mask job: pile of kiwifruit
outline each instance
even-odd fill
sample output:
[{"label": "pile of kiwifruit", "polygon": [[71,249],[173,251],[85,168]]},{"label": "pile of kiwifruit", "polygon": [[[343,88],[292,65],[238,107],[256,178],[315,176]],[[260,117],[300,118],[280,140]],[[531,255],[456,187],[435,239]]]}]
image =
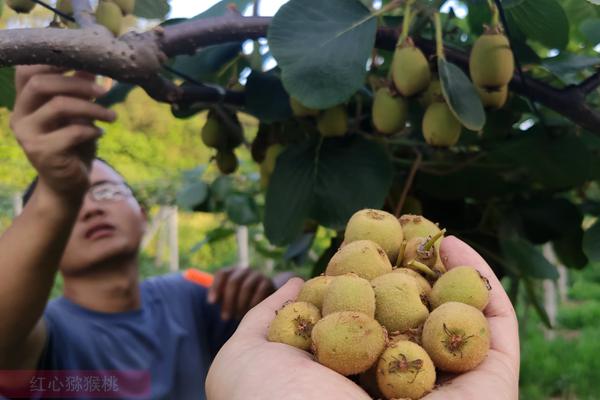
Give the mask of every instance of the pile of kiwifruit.
[{"label": "pile of kiwifruit", "polygon": [[486,358],[490,345],[490,329],[482,310],[488,305],[490,284],[473,266],[456,266],[447,271],[439,252],[444,233],[436,224],[419,215],[404,215],[399,218],[382,210],[364,209],[355,213],[348,222],[343,243],[330,260],[324,274],[306,281],[295,302],[288,302],[277,312],[269,328],[267,340],[287,344],[312,353],[317,362],[355,381],[374,398],[389,399],[418,399],[435,389],[437,372],[463,373],[476,367]]}]

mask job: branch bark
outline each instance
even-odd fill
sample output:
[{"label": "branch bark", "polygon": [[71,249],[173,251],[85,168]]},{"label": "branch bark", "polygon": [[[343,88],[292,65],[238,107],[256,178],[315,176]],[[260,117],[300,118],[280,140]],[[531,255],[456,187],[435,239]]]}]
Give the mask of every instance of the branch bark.
[{"label": "branch bark", "polygon": [[[178,24],[161,27],[142,33],[128,33],[118,38],[107,37],[95,23],[90,28],[77,31],[50,28],[44,29],[13,29],[0,31],[0,66],[43,63],[85,70],[142,86],[155,100],[171,102],[209,102],[215,99],[238,105],[243,101],[243,94],[219,90],[209,86],[194,88],[189,85],[178,87],[160,77],[161,68],[167,59],[182,54],[192,54],[200,47],[235,41],[265,37],[271,21],[269,17],[244,17],[233,12],[221,17],[193,20]],[[590,107],[585,101],[586,95],[600,85],[600,72],[580,84],[558,89],[534,78],[514,76],[510,84],[512,91],[526,96],[566,117],[591,132],[600,133],[600,112]],[[379,48],[392,50],[397,40],[397,30],[388,28],[379,28],[375,44]],[[446,58],[468,72],[468,53],[447,47]],[[435,55],[435,42],[418,38],[415,43],[428,55]],[[87,0],[75,0],[73,5],[87,3]]]}]

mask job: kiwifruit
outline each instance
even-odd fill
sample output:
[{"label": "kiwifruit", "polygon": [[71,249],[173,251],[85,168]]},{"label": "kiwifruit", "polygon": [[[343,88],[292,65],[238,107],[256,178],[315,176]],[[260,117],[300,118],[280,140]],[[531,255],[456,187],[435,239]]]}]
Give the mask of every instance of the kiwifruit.
[{"label": "kiwifruit", "polygon": [[504,106],[506,102],[508,94],[508,86],[504,85],[497,88],[491,89],[483,88],[476,86],[477,91],[484,107],[491,109],[498,109]]},{"label": "kiwifruit", "polygon": [[296,99],[290,96],[290,106],[292,110],[293,115],[297,117],[303,117],[316,116],[319,114],[319,110],[310,108],[305,106]]},{"label": "kiwifruit", "polygon": [[287,344],[303,350],[309,350],[311,346],[311,333],[316,323],[321,319],[321,315],[317,307],[310,303],[306,302],[292,302],[284,305],[276,314],[269,327],[267,339],[272,342],[278,342]]},{"label": "kiwifruit", "polygon": [[376,375],[379,389],[387,399],[419,399],[432,390],[435,384],[436,374],[434,365],[431,359],[425,350],[417,344],[410,341],[397,341],[388,347],[381,356],[377,364]]},{"label": "kiwifruit", "polygon": [[369,281],[352,273],[336,276],[334,280],[328,286],[325,291],[322,307],[322,315],[325,316],[335,312],[344,311],[352,311],[361,312],[373,318],[375,313],[375,295],[372,287]]},{"label": "kiwifruit", "polygon": [[484,309],[488,303],[489,299],[489,291],[491,288],[488,281],[474,268],[469,266],[459,266],[453,268],[441,276],[435,283],[432,289],[430,297],[430,303],[433,308],[437,308],[442,304],[450,301],[468,304],[480,310]]},{"label": "kiwifruit", "polygon": [[470,305],[458,302],[447,302],[433,310],[423,326],[422,344],[437,368],[444,371],[453,372],[464,372],[472,369],[479,365],[485,358],[490,347],[490,330],[487,320],[481,311]]},{"label": "kiwifruit", "polygon": [[97,23],[104,26],[116,36],[120,35],[122,25],[123,17],[121,10],[118,5],[113,2],[105,0],[99,0],[95,15]]},{"label": "kiwifruit", "polygon": [[446,103],[437,101],[429,105],[423,117],[422,124],[422,132],[426,142],[432,146],[447,147],[455,145],[459,140],[462,129],[462,125],[452,112]]},{"label": "kiwifruit", "polygon": [[224,174],[229,174],[234,173],[238,166],[238,160],[233,150],[218,150],[216,156],[216,163],[219,170]]},{"label": "kiwifruit", "polygon": [[35,7],[36,3],[30,0],[6,0],[6,2],[7,6],[13,10],[18,13],[27,13],[31,12],[34,7]]},{"label": "kiwifruit", "polygon": [[385,329],[374,319],[360,312],[343,311],[327,315],[317,322],[312,331],[312,348],[316,361],[343,375],[349,375],[358,374],[367,370],[374,365],[386,346],[387,338]]},{"label": "kiwifruit", "polygon": [[404,273],[409,275],[415,278],[420,290],[421,296],[423,298],[429,299],[432,288],[429,282],[422,275],[415,271],[411,269],[403,267],[404,268],[397,268],[393,270],[393,272]]},{"label": "kiwifruit", "polygon": [[411,40],[407,40],[405,43],[395,49],[392,62],[392,75],[395,86],[399,93],[406,97],[412,96],[426,89],[431,81],[431,74],[428,62],[424,54],[419,48],[415,47]]},{"label": "kiwifruit", "polygon": [[428,310],[421,298],[421,290],[415,278],[407,274],[392,272],[378,277],[372,280],[371,284],[374,290],[376,302],[375,319],[381,324],[390,332],[404,332],[412,328],[416,328],[426,320],[429,314]]},{"label": "kiwifruit", "polygon": [[[423,107],[427,107],[434,102],[441,101],[443,98],[441,83],[436,77],[435,79],[432,79],[426,90],[423,92],[419,98],[419,102]],[[420,212],[417,213],[420,214]]]},{"label": "kiwifruit", "polygon": [[364,209],[356,212],[349,220],[346,227],[344,239],[346,243],[366,239],[371,240],[379,244],[386,253],[391,262],[396,262],[403,239],[403,231],[401,226],[395,216],[385,211],[372,209]]},{"label": "kiwifruit", "polygon": [[118,5],[124,15],[128,15],[133,13],[135,6],[135,0],[111,0]]},{"label": "kiwifruit", "polygon": [[309,302],[313,304],[320,310],[322,310],[323,302],[324,295],[327,288],[334,279],[334,277],[330,276],[321,275],[306,281],[301,289],[299,294],[297,298],[297,301]]},{"label": "kiwifruit", "polygon": [[[399,220],[401,225],[405,240],[410,240],[417,237],[425,238],[436,236],[441,230],[438,225],[420,215],[408,214],[403,214]],[[442,237],[441,237],[435,242],[434,246],[439,250],[439,246],[441,245]]]},{"label": "kiwifruit", "polygon": [[317,129],[323,137],[335,137],[344,136],[348,129],[348,117],[346,109],[344,105],[339,105],[325,110],[317,117]]},{"label": "kiwifruit", "polygon": [[507,37],[495,30],[489,30],[477,39],[472,48],[469,61],[469,68],[471,77],[476,86],[487,88],[496,88],[506,86],[512,78],[514,71],[514,57]]},{"label": "kiwifruit", "polygon": [[398,132],[404,128],[407,119],[408,107],[406,101],[400,96],[393,96],[388,88],[383,87],[383,88],[378,89],[374,97],[372,109],[372,120],[375,127],[380,133],[387,134],[392,134]]},{"label": "kiwifruit", "polygon": [[384,250],[376,243],[370,240],[358,240],[346,244],[339,248],[337,252],[331,258],[326,269],[326,275],[334,276],[349,273],[354,273],[363,278],[370,280],[392,271],[392,266]]},{"label": "kiwifruit", "polygon": [[223,132],[223,128],[219,120],[213,116],[209,115],[206,120],[201,132],[201,138],[203,142],[207,147],[218,148],[222,148],[226,140]]}]

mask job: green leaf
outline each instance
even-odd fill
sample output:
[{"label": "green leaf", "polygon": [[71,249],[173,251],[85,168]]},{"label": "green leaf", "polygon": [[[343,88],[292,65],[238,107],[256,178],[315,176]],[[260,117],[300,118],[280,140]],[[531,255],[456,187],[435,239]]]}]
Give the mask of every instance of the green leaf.
[{"label": "green leaf", "polygon": [[558,279],[559,275],[556,267],[547,260],[538,249],[529,242],[518,237],[505,237],[500,242],[501,247],[506,260],[516,269],[522,272],[524,276],[543,279]]},{"label": "green leaf", "polygon": [[262,121],[267,123],[279,121],[283,121],[291,117],[292,113],[289,103],[289,96],[284,89],[280,79],[274,72],[266,73],[254,71],[249,75],[245,88],[246,90],[246,108],[249,113],[254,115]]},{"label": "green leaf", "polygon": [[311,247],[316,235],[315,232],[310,232],[303,234],[292,243],[288,246],[283,256],[285,260],[289,260],[294,261],[299,264],[306,258],[307,254]]},{"label": "green leaf", "polygon": [[131,90],[135,88],[135,85],[129,83],[125,83],[117,82],[110,90],[110,91],[101,97],[96,100],[96,103],[105,107],[109,107],[115,104],[123,102],[127,97]]},{"label": "green leaf", "polygon": [[177,195],[177,203],[183,208],[191,210],[196,206],[204,202],[208,195],[208,185],[201,181],[186,185]]},{"label": "green leaf", "polygon": [[585,20],[581,23],[579,27],[580,31],[588,42],[594,46],[600,43],[600,18],[590,18]]},{"label": "green leaf", "polygon": [[442,84],[442,91],[445,99],[453,113],[467,129],[478,131],[484,127],[485,123],[485,112],[479,96],[476,91],[472,83],[462,70],[457,66],[449,62],[442,58],[438,58],[438,69],[440,80]]},{"label": "green leaf", "polygon": [[216,80],[216,76],[221,68],[236,57],[240,53],[241,47],[241,42],[231,42],[205,47],[199,50],[193,55],[182,55],[175,57],[174,61],[171,67],[177,71],[185,74],[199,81],[212,81]]},{"label": "green leaf", "polygon": [[14,84],[15,68],[13,67],[5,67],[0,69],[0,107],[5,107],[12,111],[12,107],[13,109],[15,98],[15,82]]},{"label": "green leaf", "polygon": [[170,12],[170,7],[167,0],[136,0],[135,8],[133,14],[138,17],[149,19],[162,19]]},{"label": "green leaf", "polygon": [[468,7],[468,13],[467,20],[472,33],[480,36],[483,32],[483,28],[484,24],[490,25],[492,14],[489,6],[486,1],[476,0],[466,0]]},{"label": "green leaf", "polygon": [[529,39],[537,41],[550,48],[564,49],[567,45],[569,40],[569,21],[565,11],[557,0],[526,0],[519,3],[505,5],[506,16],[510,25],[516,25],[525,35]]},{"label": "green leaf", "polygon": [[215,179],[212,183],[210,187],[210,192],[212,197],[214,197],[218,201],[224,201],[231,192],[232,190],[233,181],[231,177],[226,175],[221,175]]},{"label": "green leaf", "polygon": [[363,86],[366,73],[366,64],[374,45],[376,29],[376,20],[370,16],[369,11],[357,0],[291,0],[280,8],[274,17],[269,29],[268,37],[270,49],[282,70],[283,85],[290,94],[308,107],[322,109],[344,102],[355,92]]},{"label": "green leaf", "polygon": [[334,229],[341,229],[353,213],[362,208],[380,208],[391,185],[392,171],[388,156],[380,145],[359,136],[351,136],[346,138],[321,140],[316,138],[287,148],[279,157],[267,191],[265,217],[265,232],[272,244],[281,245],[290,243],[301,234],[306,218],[313,218],[321,224]]},{"label": "green leaf", "polygon": [[544,59],[541,65],[547,69],[559,78],[565,82],[574,84],[580,81],[579,74],[582,70],[600,65],[600,57],[595,57],[564,52],[555,57]]},{"label": "green leaf", "polygon": [[584,251],[590,261],[595,262],[600,262],[600,221],[597,221],[593,226],[586,230],[584,234],[583,245]]},{"label": "green leaf", "polygon": [[225,199],[225,210],[230,220],[236,224],[241,225],[249,225],[257,223],[260,221],[258,207],[253,197],[247,194],[239,193],[231,194]]}]

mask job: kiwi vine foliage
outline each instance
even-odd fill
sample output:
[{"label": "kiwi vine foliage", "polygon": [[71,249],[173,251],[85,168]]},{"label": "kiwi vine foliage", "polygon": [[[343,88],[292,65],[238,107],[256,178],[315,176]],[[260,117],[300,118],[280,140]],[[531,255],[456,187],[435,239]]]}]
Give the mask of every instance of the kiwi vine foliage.
[{"label": "kiwi vine foliage", "polygon": [[[373,97],[368,76],[387,77],[392,51],[379,49],[371,59],[377,27],[398,28],[402,22],[401,8],[381,17],[369,17],[369,10],[359,0],[291,0],[274,17],[267,39],[254,42],[254,50],[242,52],[242,41],[211,46],[191,55],[171,60],[173,68],[203,82],[245,90],[247,104],[238,111],[255,116],[254,127],[245,126],[246,141],[253,142],[257,127],[274,142],[286,145],[265,192],[260,188],[258,167],[243,146],[235,152],[242,161],[240,170],[230,177],[219,177],[210,158],[213,153],[198,142],[207,104],[194,104],[153,115],[144,111],[149,100],[139,93],[123,91],[111,102],[127,101],[121,108],[121,121],[108,129],[99,153],[122,161],[123,173],[134,182],[164,178],[167,183],[179,182],[180,187],[164,189],[168,201],[176,201],[192,210],[215,213],[229,221],[211,233],[202,244],[232,239],[231,226],[248,224],[260,237],[260,253],[282,258],[288,264],[314,265],[313,274],[319,273],[340,241],[336,237],[328,249],[326,244],[356,210],[367,206],[395,211],[417,154],[422,158],[407,194],[419,200],[425,215],[469,243],[486,257],[498,274],[510,277],[514,299],[519,282],[545,319],[535,288],[535,279],[558,277],[555,267],[543,258],[538,246],[550,242],[561,262],[570,268],[583,268],[600,257],[594,245],[600,237],[600,225],[594,222],[600,211],[600,137],[540,104],[533,106],[526,96],[510,92],[507,104],[499,110],[486,112],[484,126],[478,133],[463,128],[458,144],[448,149],[432,148],[423,141],[420,125],[425,110],[415,98],[408,101],[408,128],[393,136],[377,136],[370,122]],[[581,0],[513,0],[502,2],[514,53],[525,74],[557,88],[579,83],[593,75],[600,62],[595,46],[600,43],[600,7]],[[442,13],[445,46],[467,53],[492,16],[486,0],[467,0]],[[344,102],[349,116],[349,133],[345,137],[320,139],[313,120],[292,118],[288,92],[311,106],[328,107]],[[13,173],[23,162],[8,135],[3,114],[1,160],[12,160],[0,166],[2,184],[18,186],[29,178]],[[134,13],[140,18],[128,20],[129,26],[148,27],[165,18],[169,7],[165,0],[138,0]],[[418,0],[418,13],[411,33],[414,39],[433,40],[434,32],[429,14],[445,2]],[[42,26],[50,20],[46,11],[36,8],[31,17],[17,17],[4,6],[3,27]],[[224,0],[199,17],[222,15],[230,1]],[[10,105],[11,88],[0,87],[0,105]],[[597,89],[582,100],[595,109],[600,104]],[[236,0],[239,11],[247,11],[253,1]],[[179,171],[208,164],[212,165],[181,176]],[[310,20],[305,13],[309,8],[323,19]],[[0,79],[7,81],[11,68],[0,69]],[[314,233],[315,222],[323,228]],[[314,29],[319,22],[324,29]]]}]

